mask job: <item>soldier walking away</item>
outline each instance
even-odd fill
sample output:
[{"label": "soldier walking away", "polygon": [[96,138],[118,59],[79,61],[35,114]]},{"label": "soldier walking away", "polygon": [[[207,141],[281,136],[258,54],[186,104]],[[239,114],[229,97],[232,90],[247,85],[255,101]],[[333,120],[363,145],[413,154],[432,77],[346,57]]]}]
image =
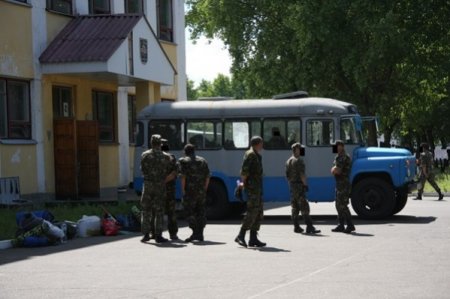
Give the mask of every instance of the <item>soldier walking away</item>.
[{"label": "soldier walking away", "polygon": [[181,186],[183,197],[183,202],[184,208],[187,214],[189,226],[192,230],[192,235],[184,241],[186,242],[199,241],[204,241],[204,237],[203,233],[206,225],[206,194],[210,178],[210,174],[208,164],[204,158],[195,155],[195,147],[191,144],[187,144],[184,148],[185,157],[179,159],[179,164],[181,179]]},{"label": "soldier walking away", "polygon": [[[339,232],[350,233],[356,230],[354,225],[353,225],[350,211],[348,207],[351,187],[349,178],[351,170],[351,159],[349,155],[345,152],[344,141],[339,140],[334,143],[337,148],[337,154],[334,161],[334,165],[331,170],[331,172],[334,176],[336,181],[336,201],[335,203],[338,215],[338,219],[339,223],[338,226],[331,230],[334,232]],[[344,226],[346,221],[347,227]]]},{"label": "soldier walking away", "polygon": [[[176,210],[176,175],[173,179],[166,184],[166,193],[165,212],[167,216],[168,220],[168,229],[170,236],[170,240],[178,240],[177,231],[178,233],[178,228]],[[177,161],[174,155],[169,153],[170,148],[166,139],[162,139],[162,146],[161,148],[163,152],[167,154],[171,157],[170,162],[170,172],[177,172],[178,168],[177,167]]]},{"label": "soldier walking away", "polygon": [[310,207],[308,202],[306,199],[306,193],[308,190],[308,186],[305,171],[305,164],[301,156],[301,151],[302,147],[300,143],[294,143],[291,147],[293,152],[292,156],[286,161],[286,176],[289,183],[291,198],[291,214],[295,233],[302,233],[303,231],[299,224],[299,212],[300,212],[307,226],[306,231],[307,234],[313,234],[320,233],[320,230],[318,230],[313,226],[310,214]]},{"label": "soldier walking away", "polygon": [[426,143],[422,143],[421,146],[422,152],[421,152],[419,161],[420,167],[419,183],[418,190],[418,194],[416,200],[421,200],[424,188],[426,182],[427,180],[439,195],[438,200],[442,200],[444,196],[441,191],[441,190],[437,184],[434,179],[433,166],[432,167],[433,162],[433,158],[432,154],[429,150],[429,145]]},{"label": "soldier walking away", "polygon": [[243,182],[244,190],[247,194],[247,211],[242,224],[239,234],[235,239],[235,242],[242,246],[247,247],[245,236],[247,230],[250,230],[250,238],[248,246],[255,247],[263,247],[267,244],[257,239],[257,234],[260,228],[260,223],[263,218],[262,185],[262,178],[263,174],[262,159],[260,152],[263,146],[263,139],[258,136],[251,137],[251,148],[245,153],[241,169],[241,181]]},{"label": "soldier walking away", "polygon": [[[141,199],[142,213],[142,232],[144,236],[141,241],[146,242],[154,237],[157,243],[167,242],[168,240],[162,236],[163,226],[163,219],[164,207],[166,196],[166,185],[169,181],[173,180],[176,175],[176,172],[170,170],[170,156],[161,151],[161,135],[152,135],[151,140],[151,149],[144,152],[141,157],[141,168],[144,178],[144,187]],[[150,237],[150,233],[152,233],[152,237]]]}]

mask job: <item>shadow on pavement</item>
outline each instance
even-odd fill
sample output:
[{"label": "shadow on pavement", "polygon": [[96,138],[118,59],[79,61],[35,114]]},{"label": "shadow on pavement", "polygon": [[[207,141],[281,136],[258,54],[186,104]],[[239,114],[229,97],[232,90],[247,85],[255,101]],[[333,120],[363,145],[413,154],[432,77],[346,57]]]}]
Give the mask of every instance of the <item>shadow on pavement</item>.
[{"label": "shadow on pavement", "polygon": [[59,253],[67,251],[75,250],[87,247],[92,246],[102,245],[107,243],[119,241],[140,236],[140,234],[128,234],[126,235],[121,235],[109,237],[101,236],[92,237],[84,238],[78,238],[70,240],[63,244],[52,246],[39,247],[27,248],[14,248],[2,250],[0,252],[0,265],[6,264],[29,259],[36,257],[44,256],[52,254]]},{"label": "shadow on pavement", "polygon": [[202,246],[219,245],[224,245],[228,243],[224,242],[219,242],[211,241],[205,240],[207,241],[197,242],[192,242],[191,244],[198,246]]},{"label": "shadow on pavement", "polygon": [[289,250],[287,250],[279,248],[267,246],[268,247],[251,247],[248,249],[252,249],[256,251],[265,252],[292,252]]}]

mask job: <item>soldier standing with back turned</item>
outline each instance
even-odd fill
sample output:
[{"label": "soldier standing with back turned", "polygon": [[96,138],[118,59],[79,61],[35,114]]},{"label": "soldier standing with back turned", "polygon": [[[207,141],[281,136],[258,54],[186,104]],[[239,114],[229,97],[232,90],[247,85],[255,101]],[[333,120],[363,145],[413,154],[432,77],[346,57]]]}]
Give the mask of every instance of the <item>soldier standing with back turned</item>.
[{"label": "soldier standing with back turned", "polygon": [[[166,184],[166,195],[165,212],[167,216],[168,220],[168,229],[170,236],[170,240],[177,240],[178,238],[177,234],[178,230],[177,218],[176,209],[176,175],[173,179]],[[170,162],[170,169],[171,173],[178,171],[177,165],[177,161],[174,155],[169,153],[170,148],[166,139],[162,139],[162,151],[167,154],[171,157]]]},{"label": "soldier standing with back turned", "polygon": [[183,204],[188,218],[189,226],[192,230],[192,235],[184,241],[186,242],[199,241],[204,241],[204,237],[203,232],[206,225],[206,194],[209,183],[210,174],[207,162],[204,158],[195,155],[195,150],[194,145],[188,144],[184,147],[185,157],[179,159],[179,163],[181,179],[181,186],[183,198]]},{"label": "soldier standing with back turned", "polygon": [[243,163],[241,169],[241,179],[244,185],[244,190],[247,194],[247,211],[242,224],[239,234],[235,239],[235,242],[242,246],[247,247],[245,236],[247,230],[250,230],[250,238],[248,246],[255,247],[261,247],[266,246],[266,243],[262,242],[256,237],[260,227],[260,223],[263,218],[263,210],[262,193],[263,189],[262,178],[263,174],[262,159],[260,152],[263,146],[263,139],[258,136],[251,137],[251,148],[245,153]]},{"label": "soldier standing with back turned", "polygon": [[442,200],[444,196],[443,195],[440,188],[437,184],[434,179],[433,166],[433,156],[429,150],[429,146],[426,142],[421,144],[422,151],[420,155],[420,172],[419,183],[418,194],[416,200],[421,200],[424,188],[426,182],[427,180],[439,195],[438,200]]},{"label": "soldier standing with back turned", "polygon": [[307,234],[313,234],[320,233],[320,230],[316,230],[312,223],[309,204],[306,198],[306,193],[308,190],[308,186],[305,173],[305,164],[301,156],[301,143],[295,143],[291,146],[293,154],[286,162],[286,176],[289,183],[291,198],[291,214],[295,233],[302,233],[303,231],[299,224],[299,212],[300,212],[307,226],[306,231]]},{"label": "soldier standing with back turned", "polygon": [[[338,219],[339,223],[337,227],[331,230],[334,232],[339,232],[350,233],[355,230],[355,226],[353,225],[350,211],[348,207],[351,187],[349,176],[351,171],[351,159],[349,155],[345,152],[344,141],[339,140],[334,144],[337,148],[337,154],[334,161],[334,166],[332,167],[331,172],[334,176],[336,181],[336,201],[335,203],[338,215]],[[346,221],[347,227],[344,226]]]},{"label": "soldier standing with back turned", "polygon": [[158,243],[166,242],[169,241],[162,236],[163,226],[163,219],[164,207],[166,196],[166,183],[173,179],[177,173],[170,170],[170,156],[161,151],[161,135],[152,135],[151,140],[151,149],[144,152],[141,157],[141,168],[144,178],[144,186],[141,199],[142,213],[142,232],[144,236],[141,241],[146,242],[151,240],[150,233],[154,234],[155,240]]}]

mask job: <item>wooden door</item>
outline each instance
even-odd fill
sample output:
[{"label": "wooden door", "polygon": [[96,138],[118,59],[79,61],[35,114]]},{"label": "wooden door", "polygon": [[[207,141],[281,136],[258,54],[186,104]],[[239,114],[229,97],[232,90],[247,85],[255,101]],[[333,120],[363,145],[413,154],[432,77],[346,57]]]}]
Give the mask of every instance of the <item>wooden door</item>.
[{"label": "wooden door", "polygon": [[77,142],[75,134],[76,134],[75,121],[72,119],[59,119],[54,121],[54,155],[55,177],[55,197],[58,199],[78,199],[77,178],[77,157],[76,144]]},{"label": "wooden door", "polygon": [[79,169],[78,170],[78,192],[80,196],[88,196],[99,197],[99,140],[98,121],[77,121],[77,156]]}]

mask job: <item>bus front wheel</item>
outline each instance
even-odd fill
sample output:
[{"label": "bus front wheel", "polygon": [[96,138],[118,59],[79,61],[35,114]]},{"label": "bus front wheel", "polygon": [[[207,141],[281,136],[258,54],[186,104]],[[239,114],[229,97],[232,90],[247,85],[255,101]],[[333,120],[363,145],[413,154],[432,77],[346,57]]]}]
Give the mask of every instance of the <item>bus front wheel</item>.
[{"label": "bus front wheel", "polygon": [[230,211],[230,204],[228,201],[226,191],[222,183],[215,180],[211,180],[208,187],[206,201],[206,215],[207,219],[224,219],[229,215]]},{"label": "bus front wheel", "polygon": [[405,206],[407,202],[408,198],[408,193],[407,189],[401,189],[396,192],[396,205],[393,211],[392,215],[394,215],[400,212]]},{"label": "bus front wheel", "polygon": [[380,178],[367,178],[357,183],[352,190],[351,202],[354,210],[360,217],[367,219],[380,219],[391,215],[396,205],[395,193],[391,184]]}]

